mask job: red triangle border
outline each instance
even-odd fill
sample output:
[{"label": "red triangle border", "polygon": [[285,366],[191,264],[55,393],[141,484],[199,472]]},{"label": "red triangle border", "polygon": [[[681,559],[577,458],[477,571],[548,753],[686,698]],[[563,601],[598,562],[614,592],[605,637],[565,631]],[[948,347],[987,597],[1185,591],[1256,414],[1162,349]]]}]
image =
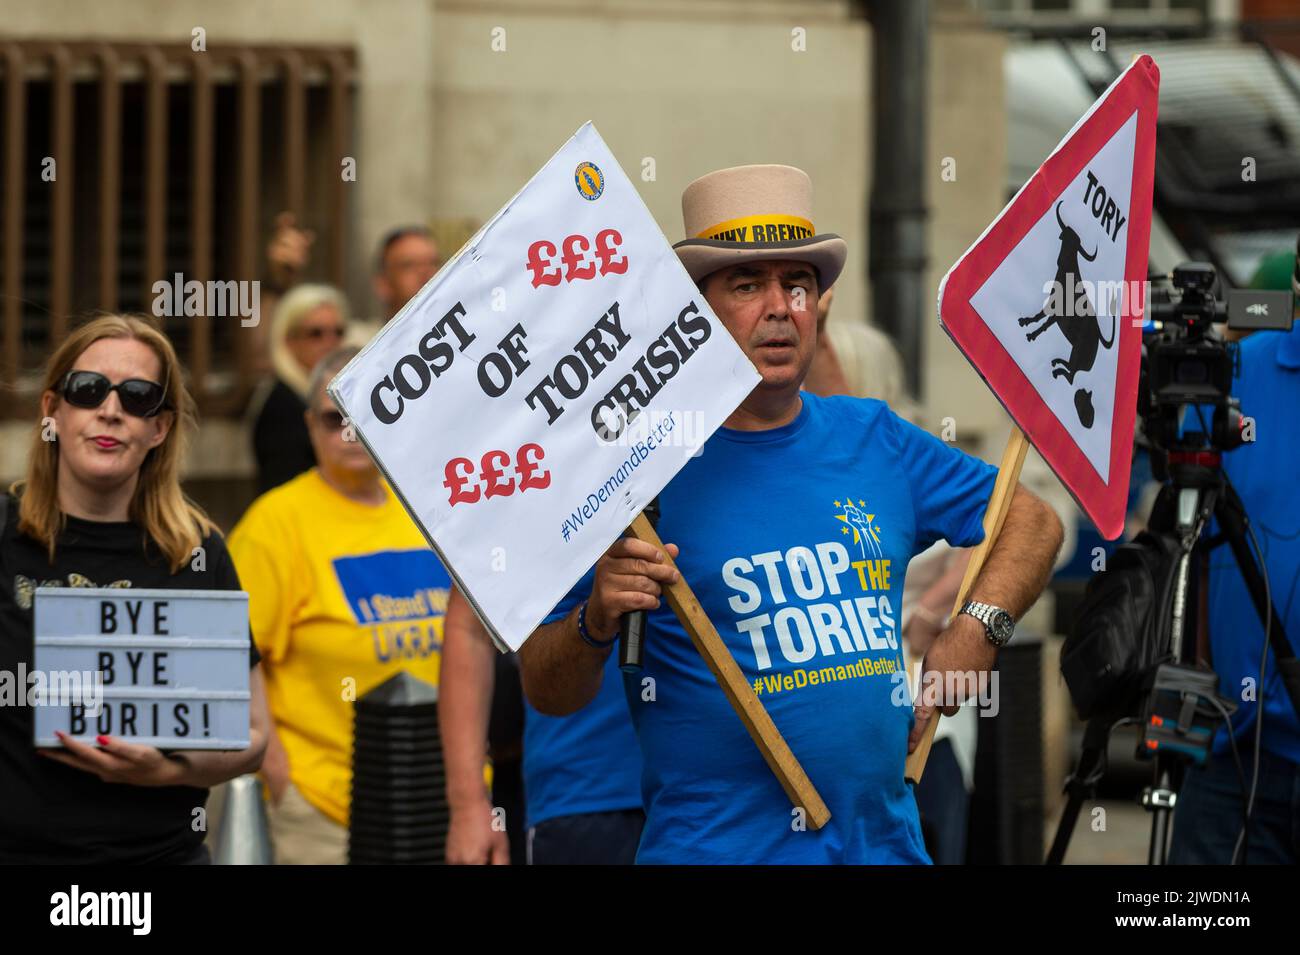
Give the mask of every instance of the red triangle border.
[{"label": "red triangle border", "polygon": [[1106,539],[1116,539],[1124,531],[1140,362],[1142,302],[1126,302],[1121,314],[1132,318],[1121,322],[1108,482],[1104,482],[1019,366],[969,303],[972,297],[1091,160],[1137,111],[1138,115],[1124,277],[1126,300],[1133,282],[1145,282],[1149,250],[1159,70],[1149,56],[1142,56],[1126,71],[1072,136],[1051,155],[981,238],[946,275],[939,308],[941,325]]}]

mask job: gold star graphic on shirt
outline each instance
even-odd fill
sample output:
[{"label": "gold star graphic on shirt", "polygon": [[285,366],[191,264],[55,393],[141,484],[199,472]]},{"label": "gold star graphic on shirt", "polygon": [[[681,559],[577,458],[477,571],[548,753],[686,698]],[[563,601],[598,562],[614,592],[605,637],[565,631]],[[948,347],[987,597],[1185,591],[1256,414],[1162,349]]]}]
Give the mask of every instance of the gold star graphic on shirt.
[{"label": "gold star graphic on shirt", "polygon": [[[866,519],[868,526],[870,526],[874,533],[879,534],[879,528],[873,525],[875,514],[866,514]],[[860,540],[860,534],[857,528],[853,527],[853,543],[858,544]],[[836,519],[840,520],[848,525],[848,517],[844,515],[836,515]],[[847,526],[842,532],[847,533]]]}]

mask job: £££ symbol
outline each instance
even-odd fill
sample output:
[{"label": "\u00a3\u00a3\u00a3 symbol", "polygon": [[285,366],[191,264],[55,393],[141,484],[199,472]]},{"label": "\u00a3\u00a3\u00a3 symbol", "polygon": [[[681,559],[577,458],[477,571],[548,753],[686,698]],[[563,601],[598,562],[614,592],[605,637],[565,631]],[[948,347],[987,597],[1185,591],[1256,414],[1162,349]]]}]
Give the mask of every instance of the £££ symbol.
[{"label": "\u00a3\u00a3\u00a3 symbol", "polygon": [[471,484],[475,471],[474,462],[464,457],[453,458],[446,465],[444,471],[446,480],[442,483],[450,490],[449,505],[454,506],[459,503],[474,503],[483,498],[510,496],[517,490],[521,493],[529,489],[543,489],[551,485],[551,471],[538,472],[538,463],[544,456],[544,450],[537,443],[529,443],[522,446],[516,454],[517,464],[513,471],[519,478],[517,485],[514,477],[504,480],[512,458],[506,451],[491,450],[481,455],[479,471],[480,482]]},{"label": "\u00a3\u00a3\u00a3 symbol", "polygon": [[[553,267],[552,257],[560,253],[555,244],[548,240],[538,240],[529,246],[526,266],[532,273],[532,287],[557,286],[564,282],[594,279],[597,274],[596,261],[588,258],[588,253],[593,251],[592,244],[585,235],[575,234],[565,238],[562,243],[561,263],[565,268]],[[599,275],[627,273],[628,258],[618,252],[623,238],[618,230],[609,228],[597,233],[594,242],[594,254],[599,263]]]}]

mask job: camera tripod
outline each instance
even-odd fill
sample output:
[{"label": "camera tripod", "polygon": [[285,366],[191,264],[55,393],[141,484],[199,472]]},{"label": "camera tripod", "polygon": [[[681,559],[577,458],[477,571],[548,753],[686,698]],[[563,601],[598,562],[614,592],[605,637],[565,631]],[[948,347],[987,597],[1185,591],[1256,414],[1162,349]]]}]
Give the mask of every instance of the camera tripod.
[{"label": "camera tripod", "polygon": [[[1170,829],[1177,793],[1189,764],[1207,759],[1217,720],[1227,720],[1235,704],[1218,698],[1214,672],[1195,668],[1195,639],[1198,624],[1197,603],[1189,598],[1193,568],[1221,543],[1228,544],[1264,628],[1291,703],[1300,713],[1300,663],[1291,649],[1265,580],[1248,545],[1249,525],[1244,506],[1222,470],[1219,450],[1170,450],[1167,461],[1168,482],[1161,491],[1148,522],[1151,529],[1176,535],[1180,546],[1167,613],[1168,645],[1164,662],[1147,675],[1145,700],[1129,698],[1123,708],[1095,716],[1086,727],[1079,763],[1066,782],[1067,804],[1046,862],[1051,865],[1062,863],[1083,802],[1092,799],[1106,768],[1106,748],[1112,729],[1124,723],[1143,725],[1143,744],[1153,762],[1153,782],[1143,793],[1143,806],[1153,817],[1147,864],[1164,865],[1168,857]],[[1220,536],[1208,541],[1201,538],[1211,516],[1217,520]],[[1142,718],[1134,711],[1142,703]]]}]

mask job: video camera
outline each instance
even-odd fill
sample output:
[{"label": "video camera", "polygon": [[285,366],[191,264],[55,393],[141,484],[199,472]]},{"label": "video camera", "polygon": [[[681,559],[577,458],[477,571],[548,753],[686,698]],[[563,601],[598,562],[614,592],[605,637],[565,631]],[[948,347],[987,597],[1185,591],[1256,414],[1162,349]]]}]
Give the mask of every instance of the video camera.
[{"label": "video camera", "polygon": [[[1289,331],[1292,325],[1293,297],[1290,291],[1228,290],[1222,299],[1215,295],[1219,280],[1212,264],[1189,261],[1152,284],[1143,341],[1137,412],[1151,450],[1153,476],[1162,482],[1168,478],[1168,452],[1227,451],[1242,445],[1242,414],[1239,401],[1230,394],[1236,365],[1236,344],[1225,342],[1214,325],[1226,322],[1228,329],[1244,331],[1270,330]],[[1212,409],[1208,433],[1190,427],[1196,419],[1184,420],[1185,410]]]}]

